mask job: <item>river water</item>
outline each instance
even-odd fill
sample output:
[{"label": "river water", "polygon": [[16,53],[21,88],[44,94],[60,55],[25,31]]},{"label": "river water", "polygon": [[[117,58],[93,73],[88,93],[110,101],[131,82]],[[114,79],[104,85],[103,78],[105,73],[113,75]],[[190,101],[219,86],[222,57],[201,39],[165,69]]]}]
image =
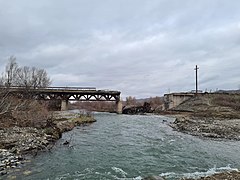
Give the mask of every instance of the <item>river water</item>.
[{"label": "river water", "polygon": [[[77,127],[73,130],[64,134],[62,139],[59,140],[54,148],[49,152],[42,153],[30,161],[24,169],[32,172],[28,175],[18,175],[18,179],[47,179],[52,180],[69,179],[141,179],[147,176],[163,176],[167,179],[177,179],[180,177],[197,177],[211,174],[216,172],[240,168],[240,142],[230,141],[219,141],[207,139],[203,139],[178,132],[172,130],[167,124],[174,119],[161,116],[142,116],[138,115],[134,116],[110,114],[111,113],[96,113],[94,118],[98,121],[88,126]],[[66,140],[70,141],[70,147],[62,145]]]}]

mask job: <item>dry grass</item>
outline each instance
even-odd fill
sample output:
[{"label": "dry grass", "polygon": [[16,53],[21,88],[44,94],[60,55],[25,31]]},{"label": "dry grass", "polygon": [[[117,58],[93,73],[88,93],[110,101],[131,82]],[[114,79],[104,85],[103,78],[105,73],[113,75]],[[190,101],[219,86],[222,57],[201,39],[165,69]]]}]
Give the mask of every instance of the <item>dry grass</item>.
[{"label": "dry grass", "polygon": [[224,107],[229,107],[237,111],[240,111],[240,94],[218,94],[213,96],[212,97],[212,104],[213,104]]},{"label": "dry grass", "polygon": [[9,95],[6,96],[5,92],[0,94],[0,99],[2,99],[2,107],[0,110],[0,127],[3,128],[15,126],[24,127],[36,127],[38,128],[43,127],[47,125],[47,122],[50,116],[46,103],[34,100],[27,100],[19,99],[16,97]]}]

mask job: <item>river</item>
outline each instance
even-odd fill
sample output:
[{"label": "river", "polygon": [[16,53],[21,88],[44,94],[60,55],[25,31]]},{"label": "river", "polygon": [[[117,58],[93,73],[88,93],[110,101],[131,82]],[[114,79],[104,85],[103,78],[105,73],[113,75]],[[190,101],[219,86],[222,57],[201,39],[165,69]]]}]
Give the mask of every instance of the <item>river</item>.
[{"label": "river", "polygon": [[[232,141],[219,141],[208,139],[204,139],[174,131],[166,124],[174,120],[163,116],[139,116],[119,115],[107,113],[96,113],[94,118],[98,121],[88,126],[77,127],[73,130],[64,134],[51,151],[39,154],[28,163],[24,166],[24,171],[32,172],[28,175],[18,175],[18,179],[47,179],[51,180],[70,179],[141,179],[144,177],[152,175],[157,176],[165,176],[166,179],[176,179],[180,177],[197,177],[203,175],[208,175],[215,172],[240,168],[240,155],[239,157],[240,142]],[[66,140],[70,141],[70,146],[62,145]]]}]

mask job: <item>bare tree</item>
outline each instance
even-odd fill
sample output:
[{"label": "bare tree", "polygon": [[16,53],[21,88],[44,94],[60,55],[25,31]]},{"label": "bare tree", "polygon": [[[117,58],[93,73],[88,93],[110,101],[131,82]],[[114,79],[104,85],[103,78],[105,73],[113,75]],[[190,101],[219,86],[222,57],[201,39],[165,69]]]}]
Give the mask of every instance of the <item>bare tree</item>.
[{"label": "bare tree", "polygon": [[3,72],[2,75],[0,78],[0,86],[5,86],[5,80],[3,76]]},{"label": "bare tree", "polygon": [[135,97],[129,96],[130,97],[126,97],[126,105],[136,105],[137,102]]},{"label": "bare tree", "polygon": [[[0,127],[7,127],[12,125],[25,126],[33,126],[35,127],[44,125],[48,118],[47,103],[41,102],[36,101],[28,99],[20,99],[11,93],[8,88],[0,88]],[[44,69],[40,69],[35,67],[30,67],[26,66],[22,67],[18,66],[15,56],[11,56],[8,63],[5,68],[5,70],[0,77],[0,86],[6,86],[4,87],[15,86],[23,86],[27,88],[30,87],[36,88],[49,86],[52,83],[47,73]]]},{"label": "bare tree", "polygon": [[0,79],[0,85],[11,86],[20,86],[37,88],[40,87],[46,87],[50,86],[51,82],[50,78],[49,78],[47,73],[46,70],[33,67],[23,66],[25,67],[19,67],[14,56],[11,56],[7,65],[6,66],[5,71]]},{"label": "bare tree", "polygon": [[2,77],[1,77],[3,85],[8,86],[10,86],[16,82],[14,82],[15,80],[16,74],[18,67],[17,63],[16,62],[16,58],[13,56],[12,56],[7,60],[9,61],[5,68],[5,73],[3,73]]}]

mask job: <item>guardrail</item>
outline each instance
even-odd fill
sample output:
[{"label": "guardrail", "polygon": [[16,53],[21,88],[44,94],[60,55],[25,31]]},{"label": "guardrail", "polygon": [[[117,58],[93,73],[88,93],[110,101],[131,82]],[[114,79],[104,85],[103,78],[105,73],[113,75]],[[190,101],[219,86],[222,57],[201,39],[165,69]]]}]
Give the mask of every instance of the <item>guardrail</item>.
[{"label": "guardrail", "polygon": [[9,86],[11,87],[5,86],[0,86],[0,89],[31,89],[36,90],[34,89],[39,90],[47,90],[45,89],[50,90],[87,90],[96,91],[96,87],[66,87],[68,86],[64,87],[40,87],[41,88],[37,87],[33,87],[17,86]]}]

